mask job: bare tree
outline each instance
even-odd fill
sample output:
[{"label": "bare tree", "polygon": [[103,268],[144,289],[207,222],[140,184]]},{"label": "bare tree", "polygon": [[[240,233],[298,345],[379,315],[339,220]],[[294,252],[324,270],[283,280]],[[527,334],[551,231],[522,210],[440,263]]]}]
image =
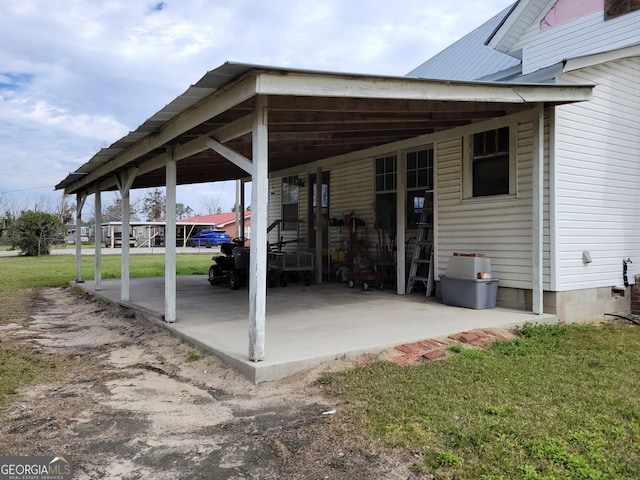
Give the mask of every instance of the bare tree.
[{"label": "bare tree", "polygon": [[201,200],[201,204],[206,215],[210,215],[216,213],[216,212],[218,208],[218,201],[211,198],[207,198],[209,199],[203,199]]},{"label": "bare tree", "polygon": [[[102,213],[103,221],[107,222],[116,221],[122,221],[122,199],[118,192],[114,192],[114,196],[111,202],[106,204],[102,209]],[[130,215],[131,219],[137,219],[137,205],[140,200],[130,201]]]},{"label": "bare tree", "polygon": [[176,215],[178,220],[190,217],[193,213],[193,209],[187,205],[187,206],[181,203],[177,203],[176,206]]},{"label": "bare tree", "polygon": [[62,194],[60,202],[57,207],[54,213],[63,225],[66,225],[73,222],[76,206],[74,205],[70,206],[68,200],[68,195]]}]

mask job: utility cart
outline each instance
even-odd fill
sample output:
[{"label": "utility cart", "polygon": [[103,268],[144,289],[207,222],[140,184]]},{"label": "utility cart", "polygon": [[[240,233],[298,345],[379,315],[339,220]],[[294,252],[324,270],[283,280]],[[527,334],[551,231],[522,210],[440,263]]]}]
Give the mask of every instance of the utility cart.
[{"label": "utility cart", "polygon": [[297,252],[268,252],[269,285],[273,286],[277,285],[286,286],[289,280],[296,280],[301,276],[304,285],[310,285],[312,276],[312,272],[314,269],[314,255],[311,253]]},{"label": "utility cart", "polygon": [[354,288],[357,283],[361,284],[364,291],[368,291],[372,287],[376,287],[380,290],[384,290],[384,278],[382,274],[371,260],[360,258],[354,259],[353,272],[347,273],[347,279],[349,288]]}]

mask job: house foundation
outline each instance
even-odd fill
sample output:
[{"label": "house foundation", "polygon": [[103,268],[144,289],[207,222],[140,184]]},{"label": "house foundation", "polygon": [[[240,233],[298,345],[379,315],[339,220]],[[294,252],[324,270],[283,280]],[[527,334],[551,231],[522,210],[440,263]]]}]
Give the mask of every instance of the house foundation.
[{"label": "house foundation", "polygon": [[[572,323],[582,323],[602,320],[603,316],[608,313],[623,315],[630,313],[640,313],[640,274],[636,280],[636,285],[624,288],[618,288],[606,287],[558,292],[545,291],[543,299],[544,305],[544,312],[556,315],[561,322]],[[506,308],[519,309],[530,311],[532,307],[532,290],[509,288],[502,287],[498,289],[497,306]]]},{"label": "house foundation", "polygon": [[631,306],[631,313],[634,315],[640,315],[640,275],[634,275],[634,285],[631,286],[631,300],[630,298]]}]

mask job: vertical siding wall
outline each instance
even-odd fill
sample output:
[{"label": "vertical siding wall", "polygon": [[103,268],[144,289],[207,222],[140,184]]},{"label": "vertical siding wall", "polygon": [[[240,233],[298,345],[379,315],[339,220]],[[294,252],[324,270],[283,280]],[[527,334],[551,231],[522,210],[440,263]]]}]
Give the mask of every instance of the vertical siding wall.
[{"label": "vertical siding wall", "polygon": [[[372,158],[363,159],[325,168],[330,171],[330,208],[329,217],[342,219],[343,215],[355,211],[355,216],[365,221],[365,226],[359,228],[359,236],[368,243],[367,253],[371,255],[375,253],[376,232],[373,228],[374,218],[374,162]],[[307,220],[308,196],[312,188],[307,181],[307,174],[302,172],[297,174],[305,180],[305,187],[300,189],[299,205],[300,237],[304,240],[296,244],[288,244],[284,250],[295,251],[306,251],[307,247],[306,239],[308,225]],[[270,194],[269,207],[269,223],[281,217],[281,203],[282,177],[272,177],[270,181]],[[339,248],[346,248],[345,242],[349,239],[349,232],[347,227],[329,227],[329,251]],[[297,235],[295,231],[285,231],[281,233],[285,241],[295,239]],[[275,228],[269,235],[269,242],[277,242],[277,231]]]},{"label": "vertical siding wall", "polygon": [[[512,117],[510,125],[516,130],[516,176],[517,194],[509,197],[462,199],[463,163],[463,135],[500,127],[506,124],[495,121],[458,130],[455,136],[448,138],[441,133],[432,140],[425,137],[424,144],[434,144],[436,176],[434,231],[437,276],[446,273],[448,258],[454,252],[470,252],[483,253],[491,258],[494,276],[500,279],[500,287],[531,289],[532,269],[532,178],[534,134],[533,113]],[[371,156],[361,159],[324,167],[331,172],[330,217],[341,218],[352,211],[367,223],[360,231],[362,238],[368,242],[368,255],[374,255],[377,238],[373,225],[374,219],[374,162]],[[549,289],[550,277],[549,263],[550,247],[548,144],[549,119],[545,118],[546,129],[545,140],[544,219],[544,265],[543,280],[545,289]],[[280,217],[281,176],[270,179],[270,199],[269,210],[270,222]],[[349,233],[346,227],[329,227],[330,250],[345,246]],[[300,218],[306,222],[307,188],[303,188],[300,197]],[[295,238],[294,233],[284,232],[285,239]],[[277,237],[273,231],[268,240],[275,242]],[[306,223],[300,235],[305,236]],[[306,248],[306,244],[300,244],[300,249]],[[391,152],[380,151],[380,155]]]},{"label": "vertical siding wall", "polygon": [[[374,216],[374,164],[373,159],[368,158],[337,166],[331,168],[330,201],[330,216],[341,219],[343,215],[355,210],[355,216],[367,222],[365,227],[360,229],[360,235],[370,243],[376,241],[376,233],[373,228]],[[349,236],[347,227],[329,227],[330,251],[338,247],[345,248],[345,242]],[[375,245],[371,245],[369,253],[375,252]]]},{"label": "vertical siding wall", "polygon": [[[532,189],[533,121],[522,121],[514,125],[517,130],[517,195],[498,199],[490,198],[462,199],[463,168],[463,141],[462,137],[436,143],[435,148],[437,176],[436,203],[437,212],[436,216],[437,276],[445,274],[449,257],[453,252],[472,253],[482,253],[490,257],[494,276],[500,279],[500,286],[531,289],[532,269]],[[545,261],[544,284],[547,289],[549,282],[549,225],[548,216],[545,225]],[[545,189],[545,209],[548,205],[548,183]]]},{"label": "vertical siding wall", "polygon": [[[619,285],[623,284],[622,271],[622,260],[630,257],[634,263],[629,265],[629,281],[640,268],[640,58],[611,62],[563,75],[561,81],[567,83],[596,83],[593,101],[559,107],[556,114],[557,122],[555,150],[556,176],[556,204],[555,208],[557,237],[557,290],[565,290]],[[587,265],[582,263],[582,254],[585,250],[590,252],[593,262]]]},{"label": "vertical siding wall", "polygon": [[[294,240],[300,238],[299,242],[290,243],[284,246],[282,250],[293,251],[306,251],[307,220],[307,216],[306,212],[308,199],[308,187],[300,188],[299,197],[299,213],[298,217],[299,221],[299,230],[280,230],[280,235],[285,242]],[[281,204],[282,196],[282,177],[274,177],[269,179],[269,187],[268,222],[268,226],[276,220],[282,218],[282,208]],[[268,243],[278,243],[278,229],[276,226],[268,235]],[[306,178],[303,176],[306,182]]]}]

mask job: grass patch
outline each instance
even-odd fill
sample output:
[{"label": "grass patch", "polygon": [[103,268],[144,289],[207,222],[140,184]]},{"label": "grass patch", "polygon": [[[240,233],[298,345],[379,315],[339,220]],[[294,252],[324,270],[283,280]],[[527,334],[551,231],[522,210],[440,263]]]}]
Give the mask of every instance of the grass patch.
[{"label": "grass patch", "polygon": [[384,444],[389,447],[403,449],[421,458],[413,467],[417,470],[431,472],[437,479],[623,479],[640,478],[640,328],[621,324],[609,324],[601,326],[524,326],[514,341],[496,343],[486,350],[465,349],[443,361],[401,367],[391,362],[377,362],[367,366],[325,376],[321,380],[327,390],[343,399],[344,407],[335,418],[339,431],[349,433],[357,440]]},{"label": "grass patch", "polygon": [[[75,255],[50,255],[39,257],[0,257],[0,269],[3,273],[0,277],[0,293],[9,292],[41,286],[63,286],[76,278],[76,272]],[[130,278],[164,276],[164,254],[140,254],[130,256]],[[177,254],[177,275],[206,274],[211,264],[211,254]],[[121,270],[121,255],[102,255],[102,279],[108,279],[120,278]],[[83,256],[81,261],[83,279],[94,279],[94,256]]]},{"label": "grass patch", "polygon": [[201,357],[195,352],[190,352],[187,356],[185,360],[185,362],[189,363],[192,362],[199,360]]},{"label": "grass patch", "polygon": [[5,325],[11,323],[23,323],[33,312],[34,304],[37,299],[37,292],[33,289],[24,289],[22,290],[0,292],[0,325]]},{"label": "grass patch", "polygon": [[24,384],[35,383],[39,381],[46,380],[57,374],[60,370],[60,362],[45,357],[0,346],[0,408],[4,407],[15,396],[17,388]]}]

